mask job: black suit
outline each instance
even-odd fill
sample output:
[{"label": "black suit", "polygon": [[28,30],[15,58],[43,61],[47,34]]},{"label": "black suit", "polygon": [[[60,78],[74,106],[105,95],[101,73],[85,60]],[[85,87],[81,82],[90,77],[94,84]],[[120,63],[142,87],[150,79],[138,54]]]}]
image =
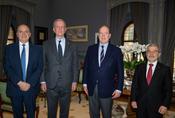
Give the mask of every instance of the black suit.
[{"label": "black suit", "polygon": [[138,65],[138,67],[136,68],[133,80],[131,94],[131,101],[136,101],[137,103],[138,108],[137,109],[137,118],[161,118],[162,116],[159,112],[158,114],[159,107],[162,105],[168,108],[171,100],[171,82],[172,78],[171,75],[170,68],[158,62],[154,71],[150,85],[147,84],[146,75],[146,67],[147,67],[146,63]]}]

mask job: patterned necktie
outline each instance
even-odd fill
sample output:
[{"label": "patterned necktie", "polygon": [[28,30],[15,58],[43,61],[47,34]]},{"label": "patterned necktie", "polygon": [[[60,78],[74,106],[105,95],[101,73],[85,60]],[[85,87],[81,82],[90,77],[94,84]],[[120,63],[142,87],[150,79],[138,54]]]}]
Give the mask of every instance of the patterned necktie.
[{"label": "patterned necktie", "polygon": [[152,77],[152,68],[153,64],[149,64],[149,67],[147,75],[147,80],[148,86],[150,84]]},{"label": "patterned necktie", "polygon": [[61,58],[62,58],[62,49],[61,45],[61,41],[60,39],[58,46],[58,57]]},{"label": "patterned necktie", "polygon": [[21,59],[22,71],[23,76],[22,77],[25,82],[26,78],[26,57],[25,44],[22,44],[23,47],[21,55]]},{"label": "patterned necktie", "polygon": [[101,48],[100,59],[100,64],[101,64],[105,56],[104,53],[104,46],[102,44]]}]

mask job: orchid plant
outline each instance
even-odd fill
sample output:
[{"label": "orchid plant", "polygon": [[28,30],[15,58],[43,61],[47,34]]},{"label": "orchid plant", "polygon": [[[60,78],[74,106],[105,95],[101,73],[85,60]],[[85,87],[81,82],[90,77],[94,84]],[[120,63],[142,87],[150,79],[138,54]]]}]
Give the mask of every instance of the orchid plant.
[{"label": "orchid plant", "polygon": [[144,44],[142,45],[137,42],[133,43],[132,43],[129,45],[120,46],[120,50],[121,49],[124,56],[124,66],[126,69],[133,70],[135,69],[137,65],[144,62],[144,58],[142,53],[147,51],[146,50],[147,45]]}]

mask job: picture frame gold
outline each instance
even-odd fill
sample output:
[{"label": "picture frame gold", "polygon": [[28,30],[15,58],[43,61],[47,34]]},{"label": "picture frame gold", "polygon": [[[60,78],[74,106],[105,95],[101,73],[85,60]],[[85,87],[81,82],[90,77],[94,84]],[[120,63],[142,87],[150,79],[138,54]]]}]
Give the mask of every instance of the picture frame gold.
[{"label": "picture frame gold", "polygon": [[42,45],[43,42],[48,39],[48,28],[46,27],[35,26],[35,43],[38,44]]},{"label": "picture frame gold", "polygon": [[80,26],[73,26],[67,27],[66,36],[68,39],[74,42],[87,42],[88,40],[88,25],[82,25]]}]

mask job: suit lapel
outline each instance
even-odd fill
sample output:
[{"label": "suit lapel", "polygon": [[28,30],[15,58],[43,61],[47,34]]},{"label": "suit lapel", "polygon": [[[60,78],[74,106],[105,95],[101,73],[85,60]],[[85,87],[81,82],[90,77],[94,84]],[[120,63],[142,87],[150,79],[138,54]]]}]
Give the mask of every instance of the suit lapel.
[{"label": "suit lapel", "polygon": [[[14,54],[14,58],[13,56],[14,60],[15,60],[17,61],[13,61],[17,63],[15,64],[19,67],[15,67],[20,69],[20,71],[19,71],[22,78],[22,69],[20,55],[19,46],[19,42],[17,42],[15,43]],[[16,58],[17,59],[15,59],[15,58]]]},{"label": "suit lapel", "polygon": [[58,55],[57,51],[56,42],[55,38],[51,40],[51,53],[52,53],[56,56],[54,57],[58,59]]},{"label": "suit lapel", "polygon": [[143,80],[146,86],[148,86],[147,82],[147,78],[146,75],[147,77],[146,73],[147,67],[147,63],[144,63],[143,67],[144,65],[143,70],[143,76],[144,80]]},{"label": "suit lapel", "polygon": [[32,60],[31,57],[32,59],[33,47],[31,43],[29,43],[29,49],[28,62],[27,70],[26,77],[28,76],[28,73],[30,69],[31,65],[32,62],[30,61]]},{"label": "suit lapel", "polygon": [[69,53],[70,44],[68,40],[66,38],[65,41],[65,49],[63,57],[65,58],[65,56],[66,58]]},{"label": "suit lapel", "polygon": [[99,68],[98,53],[99,49],[99,45],[97,43],[94,50],[91,50],[94,52],[92,52],[94,55],[95,63],[97,68]]}]

